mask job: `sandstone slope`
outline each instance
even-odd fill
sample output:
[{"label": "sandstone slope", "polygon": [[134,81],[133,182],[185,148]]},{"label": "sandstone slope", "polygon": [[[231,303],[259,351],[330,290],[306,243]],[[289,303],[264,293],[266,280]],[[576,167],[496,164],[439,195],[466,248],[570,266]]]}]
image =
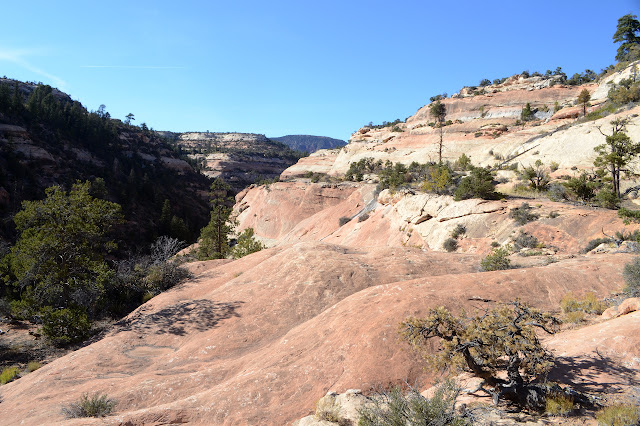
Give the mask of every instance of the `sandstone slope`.
[{"label": "sandstone slope", "polygon": [[202,271],[192,280],[151,300],[116,325],[104,338],[1,388],[0,416],[4,425],[62,423],[61,405],[77,400],[83,392],[102,392],[118,400],[117,415],[101,420],[68,421],[69,424],[114,423],[137,424],[161,424],[185,422],[207,424],[286,424],[311,412],[317,399],[331,389],[342,392],[350,388],[374,389],[377,385],[418,380],[428,384],[433,377],[423,370],[423,363],[397,338],[397,323],[408,315],[424,315],[428,308],[444,304],[455,311],[485,306],[483,301],[509,301],[515,295],[542,308],[553,310],[566,292],[582,293],[588,289],[602,296],[621,287],[621,266],[630,259],[629,255],[601,255],[597,259],[579,258],[538,268],[482,273],[476,273],[479,259],[474,255],[429,253],[413,248],[347,248],[330,244],[302,243],[282,245],[230,263],[214,261],[213,267],[193,266]]}]

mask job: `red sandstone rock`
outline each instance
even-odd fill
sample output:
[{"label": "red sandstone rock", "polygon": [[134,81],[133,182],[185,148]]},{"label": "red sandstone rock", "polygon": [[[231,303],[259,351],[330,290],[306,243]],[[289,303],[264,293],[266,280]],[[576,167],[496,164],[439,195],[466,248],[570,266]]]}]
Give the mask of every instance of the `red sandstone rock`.
[{"label": "red sandstone rock", "polygon": [[[83,392],[103,392],[118,400],[116,415],[103,421],[111,423],[146,424],[177,422],[238,425],[248,424],[283,425],[312,412],[316,401],[330,389],[340,392],[354,388],[369,390],[381,384],[420,380],[427,384],[432,377],[423,370],[423,364],[397,336],[397,323],[409,315],[423,315],[433,306],[445,305],[457,312],[483,306],[482,300],[509,301],[516,296],[543,309],[556,309],[563,294],[589,289],[602,296],[622,286],[621,266],[632,258],[629,254],[608,255],[599,262],[578,258],[538,268],[478,273],[478,256],[426,252],[410,248],[352,248],[315,243],[280,246],[207,269],[185,284],[152,299],[116,326],[102,340],[59,359],[1,389],[0,417],[5,425],[62,423],[61,405],[77,400]],[[83,420],[69,424],[99,424],[104,420]]]}]

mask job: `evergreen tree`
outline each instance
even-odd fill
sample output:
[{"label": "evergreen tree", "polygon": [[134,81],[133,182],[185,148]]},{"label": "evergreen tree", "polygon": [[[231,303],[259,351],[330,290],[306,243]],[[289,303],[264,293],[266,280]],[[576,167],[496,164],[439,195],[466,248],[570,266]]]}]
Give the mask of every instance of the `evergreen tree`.
[{"label": "evergreen tree", "polygon": [[438,99],[429,106],[430,114],[434,118],[437,128],[439,128],[439,159],[438,163],[442,164],[443,135],[443,127],[445,122],[446,116],[446,106]]},{"label": "evergreen tree", "polygon": [[229,196],[230,192],[230,186],[221,179],[215,179],[211,186],[211,202],[212,206],[210,223],[201,230],[199,241],[198,259],[202,260],[213,259],[219,259],[227,257],[230,251],[229,244],[229,234],[234,230],[234,224],[230,217],[232,212],[233,198]]},{"label": "evergreen tree", "polygon": [[634,50],[640,48],[640,37],[636,34],[640,32],[640,23],[637,19],[637,15],[628,14],[619,18],[616,31],[613,37],[614,43],[621,43],[617,51],[616,60],[620,62],[633,60],[638,57],[634,54]]},{"label": "evergreen tree", "polygon": [[526,103],[521,112],[521,117],[522,121],[528,121],[533,119],[535,113],[532,109],[530,103]]},{"label": "evergreen tree", "polygon": [[583,106],[583,116],[586,116],[586,109],[591,98],[590,95],[589,91],[585,88],[580,93],[578,97],[577,102]]},{"label": "evergreen tree", "polygon": [[238,236],[236,245],[233,248],[232,253],[233,257],[237,259],[259,251],[265,248],[265,247],[261,242],[256,240],[254,236],[254,232],[253,228],[247,228]]},{"label": "evergreen tree", "polygon": [[20,237],[7,256],[13,283],[17,287],[22,299],[35,309],[45,308],[62,309],[72,307],[93,311],[112,277],[112,272],[104,260],[104,255],[116,246],[106,236],[110,229],[121,220],[120,205],[111,202],[94,198],[89,194],[90,183],[76,183],[69,193],[56,186],[47,188],[45,200],[24,202],[22,210],[16,214],[14,220]]},{"label": "evergreen tree", "polygon": [[640,152],[640,143],[635,143],[631,139],[625,132],[629,120],[625,118],[619,118],[609,122],[612,126],[612,134],[608,135],[599,130],[606,138],[606,143],[597,146],[594,149],[598,155],[594,161],[594,166],[601,171],[609,174],[614,195],[619,199],[620,197],[620,182],[621,174],[630,174],[631,170],[628,167],[631,162]]}]

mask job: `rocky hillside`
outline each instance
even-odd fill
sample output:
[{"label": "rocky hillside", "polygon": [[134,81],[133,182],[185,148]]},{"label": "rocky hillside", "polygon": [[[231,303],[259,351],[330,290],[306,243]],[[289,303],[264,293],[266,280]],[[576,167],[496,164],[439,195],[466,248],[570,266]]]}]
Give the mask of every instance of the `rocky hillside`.
[{"label": "rocky hillside", "polygon": [[222,178],[238,192],[254,182],[277,179],[284,170],[295,163],[303,154],[280,142],[268,138],[260,134],[236,133],[217,133],[201,132],[173,133],[163,132],[168,136],[197,162],[201,165],[202,172],[208,177]]},{"label": "rocky hillside", "polygon": [[[21,207],[21,201],[44,198],[44,189],[55,184],[67,188],[78,180],[98,181],[99,195],[122,205],[128,222],[121,233],[126,246],[133,249],[139,245],[145,246],[162,232],[160,218],[163,205],[168,199],[171,209],[169,220],[173,214],[182,225],[178,236],[182,239],[192,239],[208,218],[207,192],[208,180],[197,172],[176,147],[147,128],[130,126],[111,118],[104,109],[89,113],[79,102],[71,100],[68,95],[46,86],[31,84],[0,78],[0,219],[0,238],[11,240],[15,237],[11,218]],[[136,239],[130,239],[131,229],[135,229]]]},{"label": "rocky hillside", "polygon": [[[556,77],[527,77],[515,75],[500,83],[481,88],[465,89],[441,101],[446,107],[448,124],[443,129],[443,160],[455,162],[464,152],[475,165],[492,166],[506,158],[528,151],[515,160],[523,167],[540,160],[546,164],[557,162],[561,173],[571,173],[572,166],[582,169],[593,167],[594,147],[605,141],[598,127],[608,132],[609,122],[617,116],[629,117],[631,123],[627,131],[633,140],[640,140],[640,111],[637,107],[631,111],[621,110],[617,114],[588,120],[578,119],[583,109],[576,104],[579,93],[586,88],[592,96],[587,112],[597,110],[606,100],[611,84],[631,76],[632,66],[612,74],[597,83],[575,86],[559,83]],[[425,105],[404,122],[386,126],[366,126],[353,133],[348,144],[338,152],[320,151],[285,171],[282,178],[301,177],[309,171],[343,177],[350,164],[364,158],[408,164],[414,161],[421,163],[438,160],[439,129],[433,127],[434,120],[429,113],[429,105]],[[528,123],[521,120],[521,112],[528,102],[537,120]]]},{"label": "rocky hillside", "polygon": [[294,150],[311,153],[323,149],[330,149],[339,148],[347,144],[342,140],[322,136],[300,135],[288,135],[286,136],[276,137],[270,139],[284,143]]}]

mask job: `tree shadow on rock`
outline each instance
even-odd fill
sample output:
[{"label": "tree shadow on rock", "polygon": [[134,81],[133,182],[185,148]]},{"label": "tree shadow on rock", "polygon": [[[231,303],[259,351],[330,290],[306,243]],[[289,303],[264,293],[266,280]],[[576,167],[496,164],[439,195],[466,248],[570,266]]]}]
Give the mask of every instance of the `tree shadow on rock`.
[{"label": "tree shadow on rock", "polygon": [[638,386],[638,371],[627,367],[614,358],[596,352],[596,355],[573,358],[569,357],[555,357],[555,365],[549,374],[549,379],[570,385],[578,391],[586,393],[606,393],[610,394],[623,392],[625,387]]},{"label": "tree shadow on rock", "polygon": [[119,331],[134,331],[141,334],[171,334],[182,336],[192,332],[202,332],[216,327],[220,321],[233,317],[240,317],[236,311],[243,302],[232,302],[220,303],[205,299],[183,301],[167,307],[156,312],[150,313],[140,310],[133,315],[122,320],[115,324]]}]

